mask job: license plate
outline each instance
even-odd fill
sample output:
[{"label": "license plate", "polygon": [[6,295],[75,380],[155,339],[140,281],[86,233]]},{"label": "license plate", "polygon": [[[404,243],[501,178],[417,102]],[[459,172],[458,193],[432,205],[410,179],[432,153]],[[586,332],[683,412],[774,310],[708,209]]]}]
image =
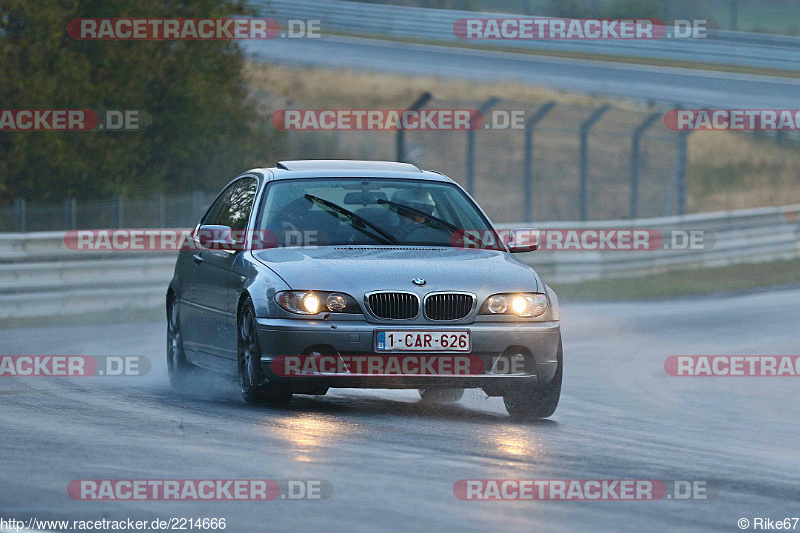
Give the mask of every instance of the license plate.
[{"label": "license plate", "polygon": [[425,352],[471,352],[471,338],[469,330],[447,331],[413,330],[377,330],[375,338],[375,352],[397,351],[410,352],[416,351]]}]

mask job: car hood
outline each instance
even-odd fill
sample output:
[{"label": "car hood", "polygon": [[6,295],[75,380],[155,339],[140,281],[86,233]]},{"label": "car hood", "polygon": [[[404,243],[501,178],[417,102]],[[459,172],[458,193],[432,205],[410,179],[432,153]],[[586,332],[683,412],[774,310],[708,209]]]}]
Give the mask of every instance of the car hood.
[{"label": "car hood", "polygon": [[452,248],[342,246],[278,248],[253,252],[256,258],[275,272],[293,289],[307,289],[349,292],[354,295],[376,290],[397,290],[414,291],[413,278],[425,279],[424,292],[443,290],[460,290],[478,294],[525,291],[533,292],[541,290],[542,284],[533,269],[508,253],[500,251]]}]

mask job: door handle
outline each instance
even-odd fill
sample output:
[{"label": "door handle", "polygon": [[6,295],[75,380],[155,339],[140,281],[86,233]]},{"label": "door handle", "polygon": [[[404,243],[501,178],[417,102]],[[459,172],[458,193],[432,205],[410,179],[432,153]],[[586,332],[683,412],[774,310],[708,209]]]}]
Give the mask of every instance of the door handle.
[{"label": "door handle", "polygon": [[192,260],[197,264],[198,264],[204,261],[204,260],[201,255],[202,254],[194,254]]}]

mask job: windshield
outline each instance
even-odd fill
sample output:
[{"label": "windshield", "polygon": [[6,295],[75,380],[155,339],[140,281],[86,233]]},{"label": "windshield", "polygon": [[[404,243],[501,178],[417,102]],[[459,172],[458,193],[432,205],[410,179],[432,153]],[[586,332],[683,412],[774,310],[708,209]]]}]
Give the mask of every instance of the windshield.
[{"label": "windshield", "polygon": [[483,242],[472,247],[501,249],[494,239],[486,239],[485,235],[495,233],[490,224],[473,203],[460,189],[452,184],[419,180],[344,178],[316,178],[272,182],[268,187],[259,221],[259,229],[275,233],[278,246],[371,245],[436,246],[463,246],[463,232],[482,236]]}]

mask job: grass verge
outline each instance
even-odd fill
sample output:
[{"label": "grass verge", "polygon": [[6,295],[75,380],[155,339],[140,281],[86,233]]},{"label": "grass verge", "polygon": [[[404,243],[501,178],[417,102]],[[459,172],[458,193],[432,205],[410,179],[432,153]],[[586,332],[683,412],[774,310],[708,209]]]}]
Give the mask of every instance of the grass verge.
[{"label": "grass verge", "polygon": [[788,287],[800,287],[800,258],[787,260],[756,264],[744,264],[711,268],[682,270],[633,278],[626,278],[607,280],[596,280],[565,284],[552,284],[561,301],[602,300],[639,300],[672,298],[691,295],[730,294]]}]

